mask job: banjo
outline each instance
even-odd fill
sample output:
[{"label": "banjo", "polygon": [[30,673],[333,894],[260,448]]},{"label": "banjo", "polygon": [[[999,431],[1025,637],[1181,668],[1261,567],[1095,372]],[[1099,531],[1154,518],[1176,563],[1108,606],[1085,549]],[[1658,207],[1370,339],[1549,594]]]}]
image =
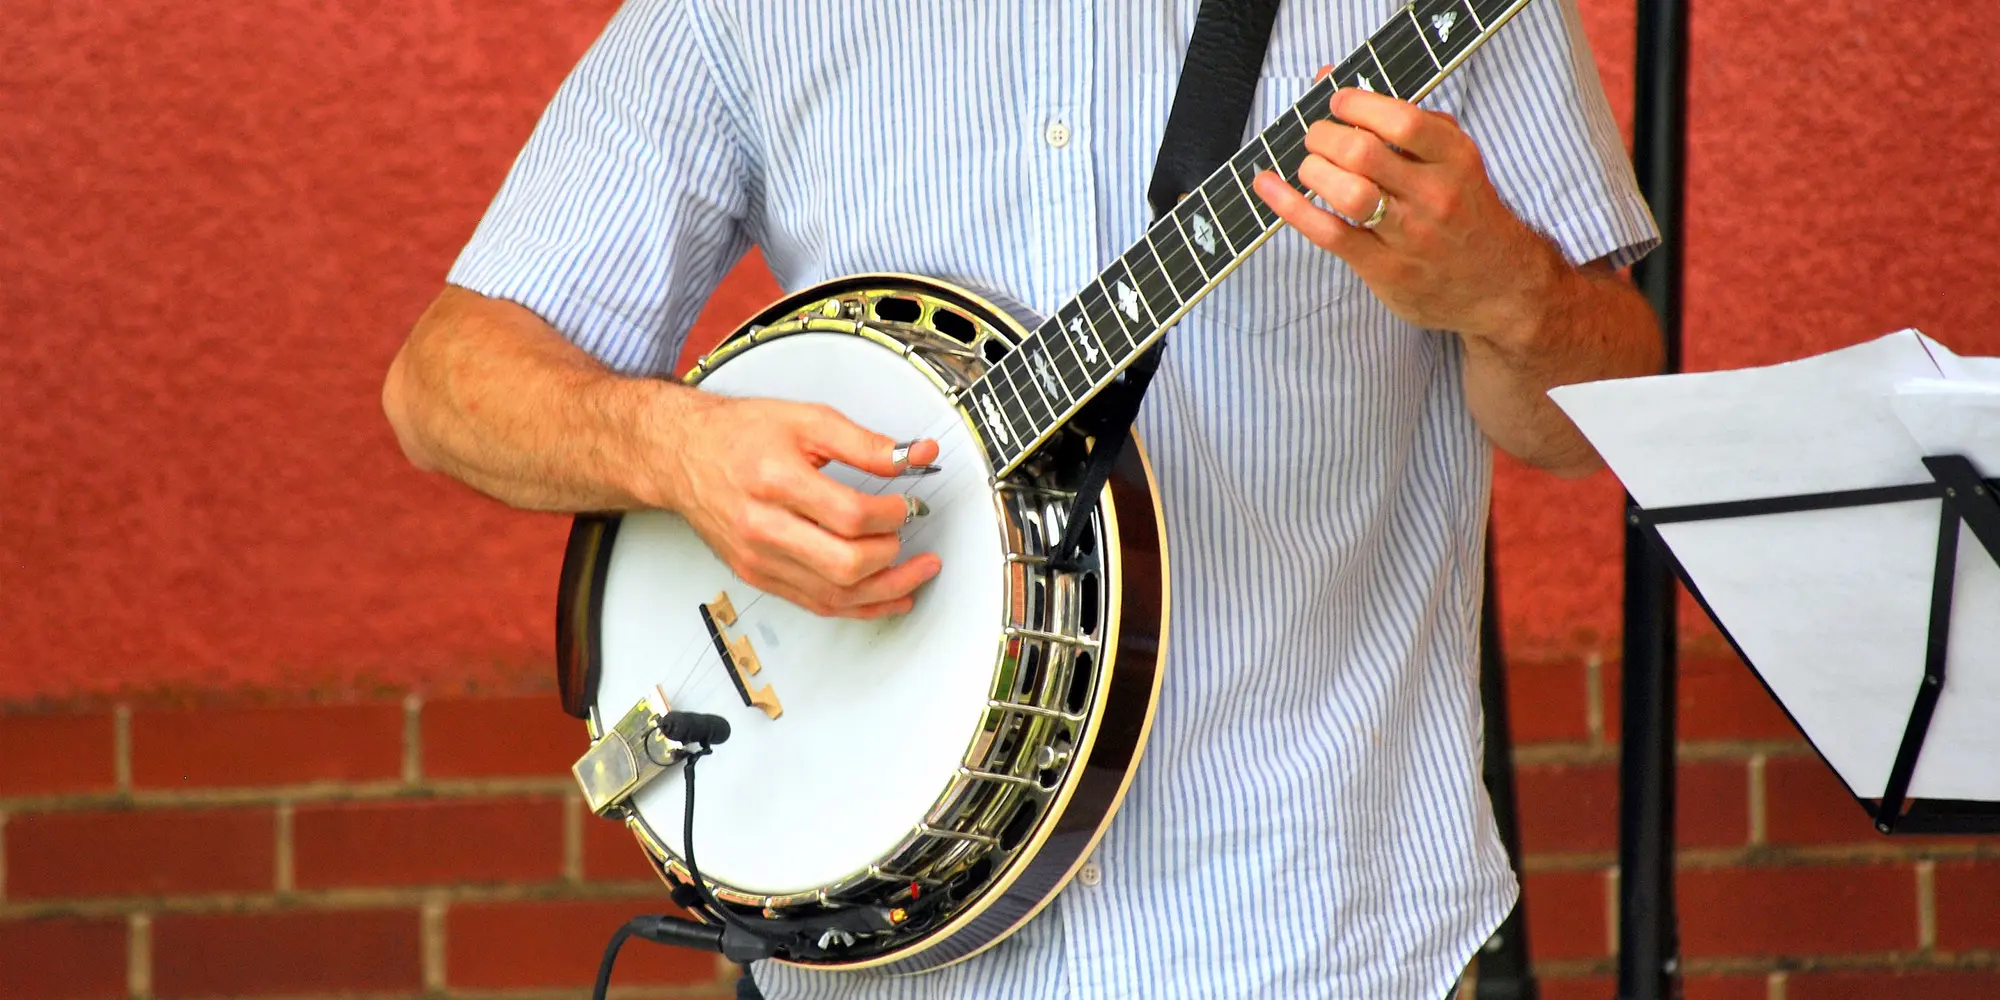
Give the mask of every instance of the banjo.
[{"label": "banjo", "polygon": [[[836,279],[786,296],[737,329],[684,378],[707,392],[828,404],[858,424],[899,439],[936,438],[940,457],[889,480],[833,463],[825,473],[855,490],[911,495],[930,510],[903,529],[903,552],[936,551],[943,566],[907,615],[873,622],[823,618],[743,584],[676,514],[652,511],[577,516],[566,547],[557,612],[558,679],[565,710],[586,721],[592,744],[573,770],[593,813],[624,822],[678,901],[714,930],[697,943],[740,955],[832,968],[904,974],[933,970],[990,948],[1048,904],[1090,854],[1117,809],[1145,745],[1162,672],[1169,603],[1164,524],[1145,453],[1126,433],[1161,335],[1276,230],[1279,220],[1250,189],[1256,174],[1272,169],[1296,186],[1308,125],[1325,119],[1336,87],[1359,87],[1414,101],[1425,95],[1528,0],[1415,0],[1154,224],[1076,296],[1033,327],[979,294],[921,277],[874,273]],[[696,809],[693,763],[712,751]]]}]

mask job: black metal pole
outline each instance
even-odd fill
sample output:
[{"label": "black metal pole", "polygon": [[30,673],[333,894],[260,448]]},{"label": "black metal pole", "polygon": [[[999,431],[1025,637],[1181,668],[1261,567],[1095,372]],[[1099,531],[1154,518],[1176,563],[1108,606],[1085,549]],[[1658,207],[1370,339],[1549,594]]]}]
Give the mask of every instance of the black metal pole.
[{"label": "black metal pole", "polygon": [[[1480,684],[1484,716],[1484,778],[1494,809],[1499,832],[1515,871],[1521,871],[1521,858],[1511,736],[1492,537],[1489,530],[1481,629]],[[1477,962],[1475,1000],[1538,1000],[1538,989],[1532,973],[1523,902],[1518,900],[1514,909],[1482,949]]]},{"label": "black metal pole", "polygon": [[[1622,1000],[1679,1000],[1681,983],[1675,898],[1676,590],[1671,569],[1630,514],[1629,498],[1625,532],[1620,840],[1618,997]],[[1662,232],[1663,245],[1634,268],[1634,279],[1656,311],[1666,345],[1666,372],[1680,371],[1688,9],[1682,0],[1637,0],[1635,79],[1634,158],[1638,181]]]}]

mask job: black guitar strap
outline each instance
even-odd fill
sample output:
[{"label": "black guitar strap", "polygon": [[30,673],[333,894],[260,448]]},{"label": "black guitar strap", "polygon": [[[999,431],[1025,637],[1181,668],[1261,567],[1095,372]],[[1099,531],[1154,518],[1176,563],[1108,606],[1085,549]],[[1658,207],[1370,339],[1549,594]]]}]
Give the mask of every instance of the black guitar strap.
[{"label": "black guitar strap", "polygon": [[1280,0],[1202,0],[1147,194],[1156,214],[1163,214],[1240,149],[1243,135]]},{"label": "black guitar strap", "polygon": [[[1239,150],[1280,0],[1202,0],[1147,194],[1155,213],[1163,215]],[[1165,345],[1163,337],[1085,407],[1072,422],[1095,439],[1061,538],[1051,549],[1048,565],[1058,569],[1077,569],[1078,548],[1092,508],[1118,459]]]}]

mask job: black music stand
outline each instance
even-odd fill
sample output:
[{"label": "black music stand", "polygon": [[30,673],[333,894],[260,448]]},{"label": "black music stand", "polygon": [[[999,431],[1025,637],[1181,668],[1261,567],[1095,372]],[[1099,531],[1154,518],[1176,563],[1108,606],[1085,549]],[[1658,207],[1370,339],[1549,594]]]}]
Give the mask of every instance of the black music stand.
[{"label": "black music stand", "polygon": [[1672,564],[1686,586],[1725,637],[1830,768],[1831,761],[1717,615],[1660,532],[1661,525],[1931,500],[1941,501],[1923,671],[1889,776],[1879,799],[1858,794],[1843,776],[1841,780],[1883,834],[2000,833],[2000,802],[1947,799],[1909,799],[1908,791],[1937,706],[1946,693],[1946,662],[1955,598],[1960,532],[1968,529],[1990,558],[2000,565],[2000,484],[1983,476],[1970,460],[1957,454],[1924,457],[1933,481],[1907,485],[1656,508],[1630,507],[1628,518]]}]

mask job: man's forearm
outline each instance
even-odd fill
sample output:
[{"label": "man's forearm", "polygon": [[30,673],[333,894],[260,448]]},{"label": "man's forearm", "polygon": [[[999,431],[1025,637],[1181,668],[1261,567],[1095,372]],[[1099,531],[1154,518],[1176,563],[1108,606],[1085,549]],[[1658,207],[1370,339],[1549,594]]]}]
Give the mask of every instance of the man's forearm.
[{"label": "man's forearm", "polygon": [[664,446],[661,432],[674,424],[675,411],[699,405],[698,394],[663,380],[616,377],[525,308],[449,287],[426,312],[393,363],[384,385],[383,407],[407,456],[421,468],[444,473],[508,504],[529,509],[576,511],[659,505],[664,499],[645,473],[659,468],[661,456],[644,453]]},{"label": "man's forearm", "polygon": [[1645,299],[1623,278],[1599,264],[1572,269],[1557,256],[1545,291],[1534,313],[1523,317],[1519,328],[1507,339],[1466,336],[1465,392],[1474,418],[1495,446],[1531,465],[1565,477],[1583,476],[1602,467],[1595,450],[1546,394],[1550,388],[1583,381],[1654,374],[1661,369],[1663,348],[1655,317]]}]

